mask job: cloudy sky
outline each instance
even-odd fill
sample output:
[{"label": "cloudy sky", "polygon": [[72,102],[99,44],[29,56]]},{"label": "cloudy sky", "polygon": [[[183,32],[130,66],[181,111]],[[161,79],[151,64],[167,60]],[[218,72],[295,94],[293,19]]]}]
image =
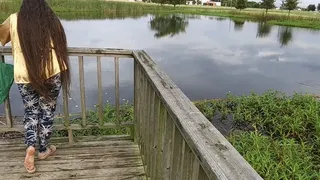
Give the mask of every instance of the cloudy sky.
[{"label": "cloudy sky", "polygon": [[[310,4],[314,4],[317,5],[319,2],[320,4],[320,0],[299,0],[300,3],[299,4],[300,7],[306,7]],[[276,5],[279,6],[280,6],[281,2],[281,0],[276,0]],[[259,2],[259,0],[255,0],[253,1]]]}]

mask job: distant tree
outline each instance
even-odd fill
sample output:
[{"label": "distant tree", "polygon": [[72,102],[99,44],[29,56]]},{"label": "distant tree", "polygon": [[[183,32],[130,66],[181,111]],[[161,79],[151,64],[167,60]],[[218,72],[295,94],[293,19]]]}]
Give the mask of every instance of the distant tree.
[{"label": "distant tree", "polygon": [[315,11],[316,9],[316,5],[312,4],[309,4],[307,8],[307,11]]},{"label": "distant tree", "polygon": [[152,0],[153,3],[157,3],[162,5],[167,3],[167,0]]},{"label": "distant tree", "polygon": [[182,4],[186,4],[186,0],[168,0],[168,3],[173,5],[175,7],[177,5]]},{"label": "distant tree", "polygon": [[275,8],[275,3],[274,5],[275,1],[276,0],[262,0],[261,7],[262,8],[266,9],[266,13],[267,13],[269,9]]},{"label": "distant tree", "polygon": [[290,11],[296,9],[299,2],[297,1],[299,0],[285,0],[285,7],[289,10],[289,14],[290,16]]},{"label": "distant tree", "polygon": [[235,7],[237,2],[237,0],[223,0],[225,5],[226,6],[231,7]]},{"label": "distant tree", "polygon": [[236,9],[240,9],[241,10],[247,8],[247,0],[237,0],[235,7]]},{"label": "distant tree", "polygon": [[281,2],[280,9],[282,10],[286,9],[285,0],[282,0]]},{"label": "distant tree", "polygon": [[254,1],[248,1],[247,4],[247,8],[260,8],[260,4]]},{"label": "distant tree", "polygon": [[320,11],[320,3],[318,3],[317,8],[318,11]]},{"label": "distant tree", "polygon": [[160,1],[161,0],[152,0],[153,3],[161,4]]},{"label": "distant tree", "polygon": [[228,2],[230,1],[226,0],[221,0],[221,6],[228,6]]},{"label": "distant tree", "polygon": [[313,4],[309,4],[307,8],[308,11],[315,11],[316,10],[316,6]]},{"label": "distant tree", "polygon": [[203,4],[202,3],[202,1],[198,0],[197,3],[199,5]]}]

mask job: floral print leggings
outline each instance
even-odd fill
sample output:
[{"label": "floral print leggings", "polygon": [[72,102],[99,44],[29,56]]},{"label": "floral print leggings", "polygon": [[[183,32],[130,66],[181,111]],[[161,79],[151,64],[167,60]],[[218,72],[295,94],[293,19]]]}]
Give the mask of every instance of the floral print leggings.
[{"label": "floral print leggings", "polygon": [[54,113],[56,109],[56,101],[60,91],[61,87],[61,81],[60,74],[58,74],[48,79],[48,83],[52,85],[51,92],[53,97],[51,101],[41,96],[28,84],[18,84],[18,88],[22,98],[25,110],[24,120],[25,136],[25,144],[28,146],[33,146],[35,147],[38,135],[39,137],[39,153],[46,152],[48,143],[52,133]]}]

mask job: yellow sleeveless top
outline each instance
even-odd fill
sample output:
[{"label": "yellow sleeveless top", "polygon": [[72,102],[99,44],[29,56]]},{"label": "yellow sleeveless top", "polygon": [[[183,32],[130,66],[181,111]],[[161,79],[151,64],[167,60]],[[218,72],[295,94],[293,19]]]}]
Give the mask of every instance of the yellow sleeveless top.
[{"label": "yellow sleeveless top", "polygon": [[[6,44],[11,41],[12,47],[12,53],[14,61],[14,79],[15,83],[20,83],[24,84],[29,83],[29,80],[26,67],[25,60],[23,54],[21,50],[18,33],[17,28],[17,13],[13,14],[11,14],[0,26],[0,40],[3,47]],[[53,68],[51,69],[46,69],[46,74],[48,79],[49,78],[61,72],[54,49],[52,50],[52,54]],[[63,70],[67,69],[66,65]]]}]

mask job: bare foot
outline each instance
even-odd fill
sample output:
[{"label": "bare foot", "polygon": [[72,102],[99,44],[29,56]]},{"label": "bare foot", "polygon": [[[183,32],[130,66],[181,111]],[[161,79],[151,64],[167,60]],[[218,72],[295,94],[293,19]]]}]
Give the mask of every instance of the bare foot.
[{"label": "bare foot", "polygon": [[28,173],[34,173],[36,170],[36,168],[34,164],[35,148],[33,146],[29,146],[26,151],[26,155],[24,163],[24,165]]},{"label": "bare foot", "polygon": [[47,159],[48,157],[54,155],[57,149],[54,145],[50,145],[47,149],[47,151],[42,153],[39,153],[38,158],[41,160]]}]

